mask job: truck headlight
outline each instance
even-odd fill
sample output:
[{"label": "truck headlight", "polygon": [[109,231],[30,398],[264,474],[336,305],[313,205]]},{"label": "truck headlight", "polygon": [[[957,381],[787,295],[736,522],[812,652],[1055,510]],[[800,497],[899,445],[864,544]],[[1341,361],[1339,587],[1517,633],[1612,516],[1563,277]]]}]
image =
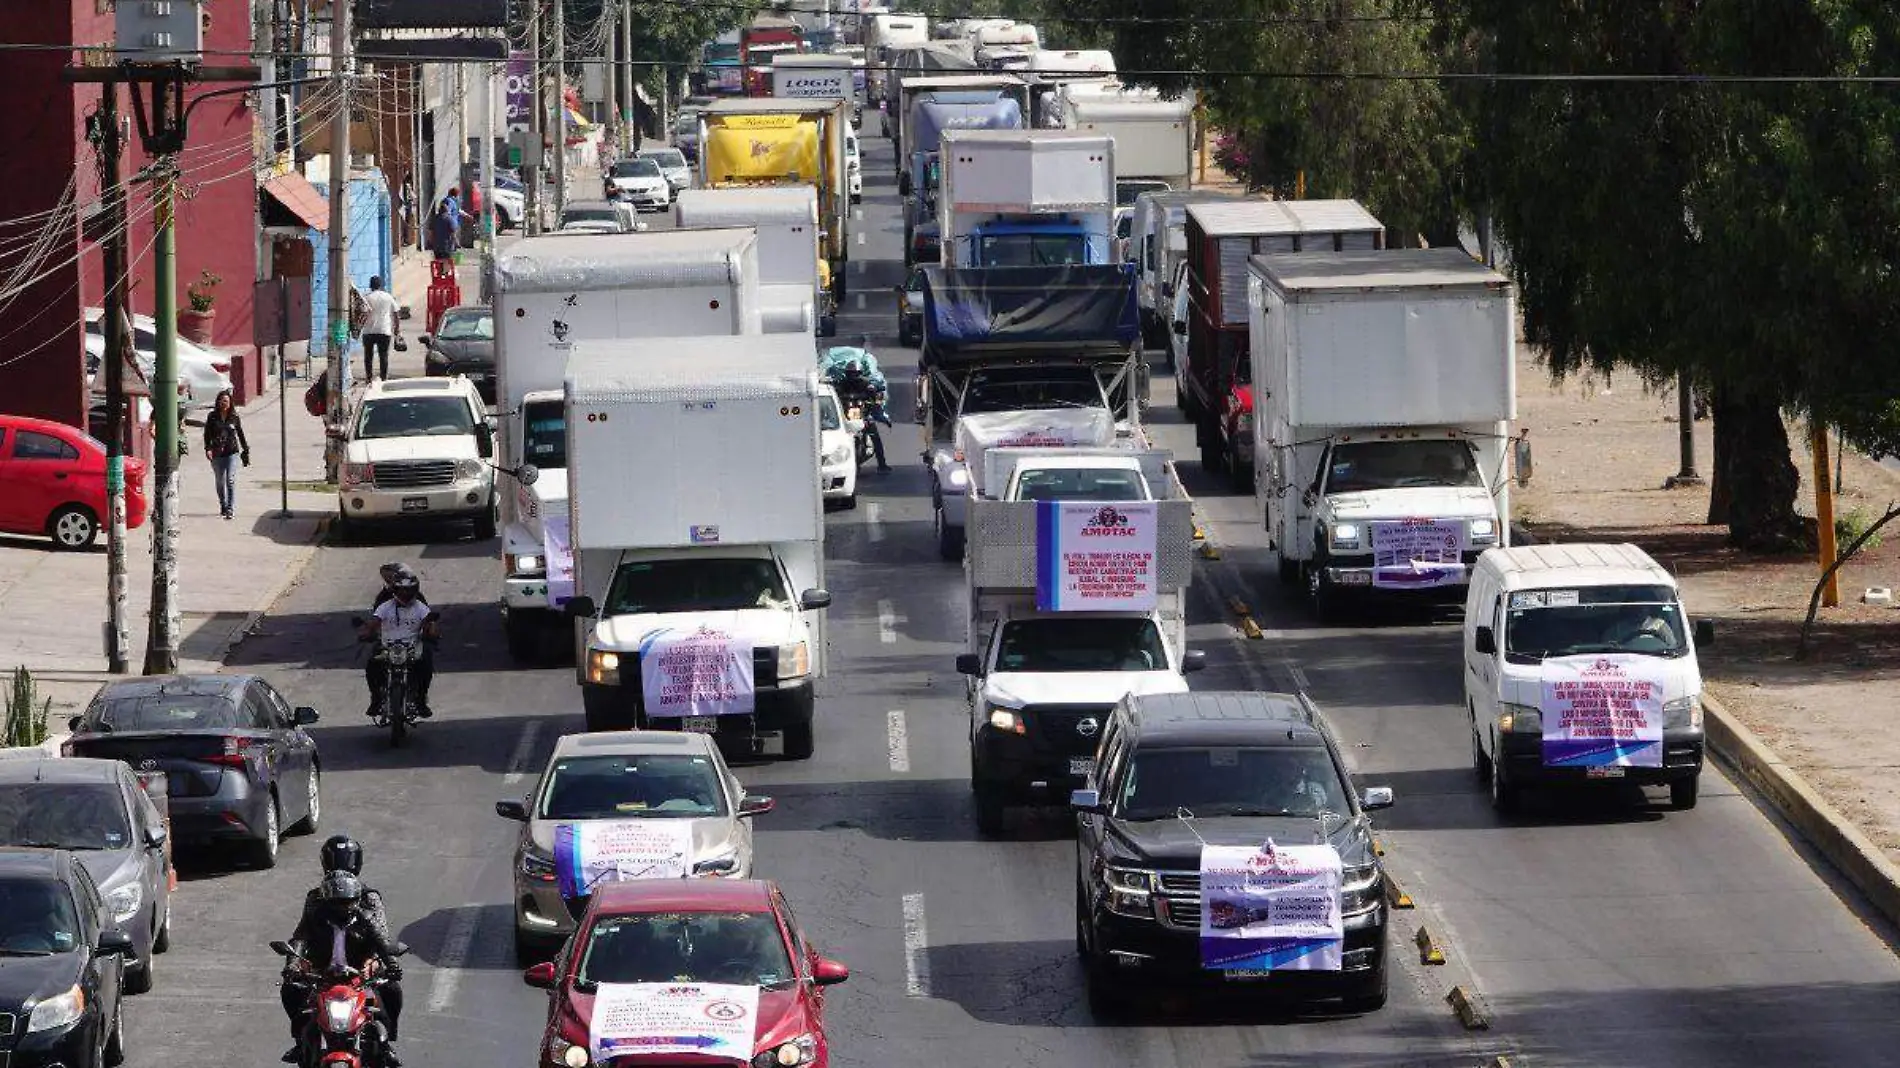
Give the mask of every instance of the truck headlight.
[{"label": "truck headlight", "polygon": [[1358,548],[1360,543],[1360,532],[1358,524],[1348,523],[1334,523],[1331,528],[1330,535],[1332,547],[1341,548]]},{"label": "truck headlight", "polygon": [[958,490],[966,489],[969,485],[970,477],[966,468],[960,466],[951,470],[948,476],[949,487]]},{"label": "truck headlight", "polygon": [[991,728],[999,731],[1021,735],[1027,733],[1022,714],[1017,710],[991,705],[988,716],[988,723]]},{"label": "truck headlight", "polygon": [[1383,882],[1378,866],[1374,864],[1361,867],[1349,867],[1342,872],[1341,896],[1341,916],[1355,916],[1375,909],[1380,904]]},{"label": "truck headlight", "polygon": [[823,459],[826,464],[837,464],[846,462],[851,456],[851,444],[847,442],[839,445],[826,452]]},{"label": "truck headlight", "polygon": [[484,466],[479,460],[471,459],[458,460],[456,471],[457,479],[464,480],[479,478],[484,470]]},{"label": "truck headlight", "polygon": [[32,1008],[26,1030],[30,1033],[59,1029],[72,1025],[81,1019],[85,1010],[86,998],[83,990],[76,984],[64,992],[41,1000]]},{"label": "truck headlight", "polygon": [[1137,918],[1153,918],[1154,873],[1139,869],[1108,867],[1105,872],[1108,909],[1115,914]]},{"label": "truck headlight", "polygon": [[619,681],[620,655],[616,652],[603,650],[589,649],[587,653],[587,677],[589,682],[602,685],[617,685]]},{"label": "truck headlight", "polygon": [[1704,712],[1698,693],[1664,703],[1665,729],[1676,729],[1701,730],[1703,726]]},{"label": "truck headlight", "polygon": [[105,895],[106,903],[111,910],[116,923],[123,924],[130,920],[138,911],[142,902],[142,889],[139,883],[135,881],[112,891]]},{"label": "truck headlight", "polygon": [[374,465],[370,463],[346,463],[342,467],[340,483],[347,486],[374,484]]},{"label": "truck headlight", "polygon": [[810,667],[808,642],[801,641],[795,643],[779,646],[777,652],[776,674],[780,681],[805,677],[809,673]]},{"label": "truck headlight", "polygon": [[1469,538],[1474,543],[1485,543],[1494,542],[1497,537],[1497,525],[1495,520],[1487,518],[1472,519],[1469,523]]},{"label": "truck headlight", "polygon": [[509,557],[508,568],[511,574],[532,575],[542,571],[543,562],[540,556],[533,554],[522,554]]},{"label": "truck headlight", "polygon": [[1525,705],[1505,703],[1497,721],[1500,732],[1507,733],[1542,734],[1541,713],[1537,708]]}]

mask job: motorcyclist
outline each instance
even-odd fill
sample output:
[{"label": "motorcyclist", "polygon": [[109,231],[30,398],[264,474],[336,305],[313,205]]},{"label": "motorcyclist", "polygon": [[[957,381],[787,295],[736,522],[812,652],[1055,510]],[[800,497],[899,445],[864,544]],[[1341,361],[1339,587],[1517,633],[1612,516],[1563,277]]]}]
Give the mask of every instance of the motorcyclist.
[{"label": "motorcyclist", "polygon": [[439,636],[439,625],[429,605],[420,598],[419,582],[413,574],[397,575],[391,585],[392,599],[380,603],[363,625],[362,636],[365,641],[379,641],[379,648],[366,665],[366,676],[371,698],[367,714],[375,717],[381,709],[387,676],[387,663],[380,646],[391,642],[404,641],[417,643],[419,655],[410,667],[415,686],[417,718],[427,719],[433,715],[427,701],[433,670],[432,642]]},{"label": "motorcyclist", "polygon": [[398,561],[392,561],[381,565],[379,571],[383,584],[372,604],[372,610],[394,597],[394,586],[398,579],[405,577],[416,579],[418,586],[417,598],[427,605],[427,598],[421,592],[419,586],[419,577],[408,564]]},{"label": "motorcyclist", "polygon": [[[357,876],[345,869],[327,871],[320,885],[308,894],[300,920],[289,941],[295,955],[286,965],[280,997],[291,1024],[293,1044],[281,1059],[288,1064],[299,1061],[298,1045],[311,1022],[311,994],[328,970],[340,964],[361,971],[373,958],[380,963],[380,981],[373,991],[381,1007],[385,1023],[384,1062],[390,1068],[399,1068],[401,1062],[395,1050],[402,1004],[401,967],[395,958],[407,948],[392,942],[373,920],[364,901],[365,890]],[[325,843],[326,863],[332,843]],[[296,967],[300,961],[308,970]]]},{"label": "motorcyclist", "polygon": [[867,348],[838,346],[828,350],[822,363],[822,372],[847,407],[856,404],[861,405],[866,419],[865,430],[870,436],[878,470],[886,473],[890,469],[877,425],[894,426],[885,410],[888,396],[888,383],[878,368],[874,357]]}]

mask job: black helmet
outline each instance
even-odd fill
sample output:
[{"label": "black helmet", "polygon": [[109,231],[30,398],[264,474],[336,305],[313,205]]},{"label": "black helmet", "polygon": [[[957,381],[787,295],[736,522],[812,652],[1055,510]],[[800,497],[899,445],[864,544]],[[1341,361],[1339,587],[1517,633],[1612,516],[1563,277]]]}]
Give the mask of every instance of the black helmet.
[{"label": "black helmet", "polygon": [[328,839],[321,848],[320,852],[323,869],[326,873],[342,871],[354,875],[361,875],[364,854],[360,843],[345,835],[337,835]]},{"label": "black helmet", "polygon": [[390,588],[397,593],[407,592],[412,594],[419,593],[419,579],[413,573],[405,572],[397,576]]},{"label": "black helmet", "polygon": [[408,564],[398,561],[393,561],[382,565],[379,569],[380,574],[386,585],[394,586],[406,579],[413,581],[417,579],[416,574]]},{"label": "black helmet", "polygon": [[359,902],[363,895],[363,888],[361,882],[355,875],[345,871],[331,871],[324,876],[319,888],[319,898],[324,904],[334,907],[350,906]]}]

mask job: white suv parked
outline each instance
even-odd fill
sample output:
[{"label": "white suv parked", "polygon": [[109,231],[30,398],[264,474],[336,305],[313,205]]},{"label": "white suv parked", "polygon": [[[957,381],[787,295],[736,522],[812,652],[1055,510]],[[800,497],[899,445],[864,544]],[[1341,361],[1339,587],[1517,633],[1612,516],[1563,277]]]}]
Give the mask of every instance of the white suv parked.
[{"label": "white suv parked", "polygon": [[497,518],[493,471],[487,462],[494,452],[493,433],[483,400],[467,377],[459,377],[402,379],[374,382],[363,392],[349,427],[339,488],[339,527],[343,535],[373,522],[471,520],[478,540],[495,537]]}]

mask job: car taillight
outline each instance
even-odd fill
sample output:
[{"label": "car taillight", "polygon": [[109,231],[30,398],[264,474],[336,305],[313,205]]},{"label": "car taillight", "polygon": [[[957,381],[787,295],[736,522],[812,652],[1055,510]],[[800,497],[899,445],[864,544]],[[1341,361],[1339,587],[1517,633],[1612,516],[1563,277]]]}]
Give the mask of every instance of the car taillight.
[{"label": "car taillight", "polygon": [[223,739],[223,752],[204,757],[204,762],[213,764],[243,769],[247,764],[255,743],[248,739],[228,738]]}]

